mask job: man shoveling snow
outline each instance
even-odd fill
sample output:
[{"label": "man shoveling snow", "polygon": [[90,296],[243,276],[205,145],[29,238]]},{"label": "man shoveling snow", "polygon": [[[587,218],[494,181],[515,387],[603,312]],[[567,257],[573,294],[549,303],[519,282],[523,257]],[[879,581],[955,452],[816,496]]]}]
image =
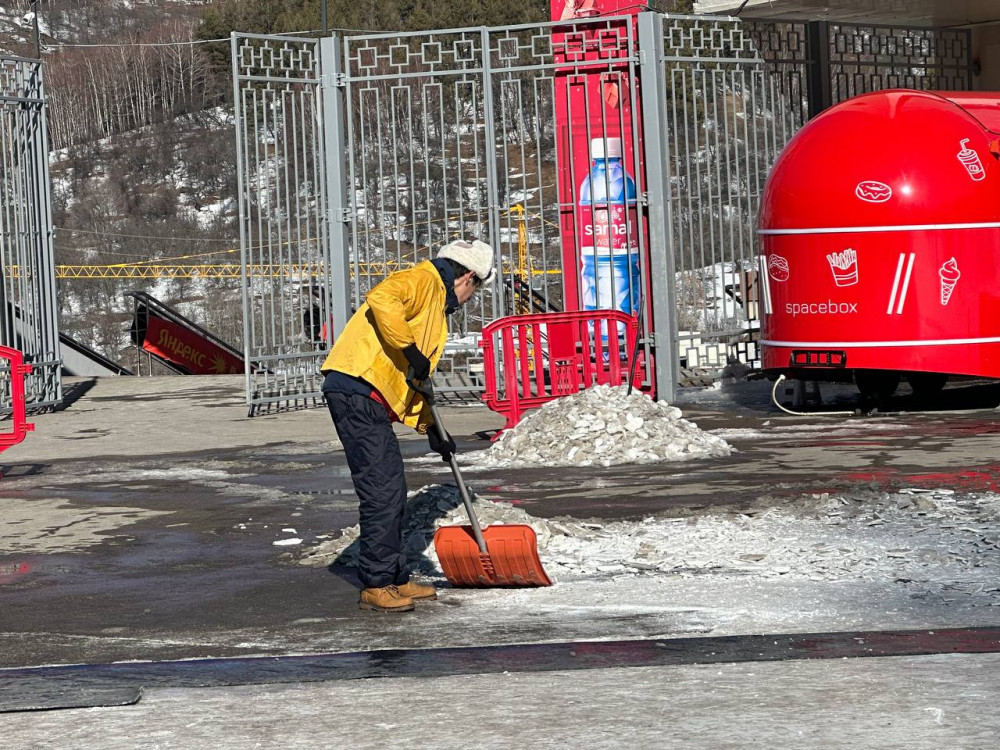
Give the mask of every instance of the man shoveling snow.
[{"label": "man shoveling snow", "polygon": [[393,274],[369,291],[364,305],[350,319],[321,368],[326,375],[324,395],[347,458],[360,504],[360,549],[357,572],[363,587],[359,601],[360,608],[385,612],[413,611],[415,600],[437,598],[435,588],[410,581],[402,548],[401,529],[407,491],[401,452],[391,423],[400,422],[428,436],[431,448],[447,461],[456,448],[451,436],[429,428],[434,422],[423,395],[409,385],[407,374],[417,381],[427,381],[440,359],[448,334],[447,316],[469,301],[480,287],[492,282],[496,274],[492,248],[479,240],[471,243],[456,241],[442,247],[436,259]]}]

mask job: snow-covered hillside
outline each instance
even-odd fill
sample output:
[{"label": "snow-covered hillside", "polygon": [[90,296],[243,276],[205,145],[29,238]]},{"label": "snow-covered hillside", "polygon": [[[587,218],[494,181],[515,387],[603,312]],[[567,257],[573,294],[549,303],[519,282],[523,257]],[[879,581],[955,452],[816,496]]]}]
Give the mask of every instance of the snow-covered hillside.
[{"label": "snow-covered hillside", "polygon": [[63,45],[114,43],[131,34],[140,34],[159,23],[172,19],[197,17],[204,6],[211,4],[212,0],[96,0],[84,3],[67,0],[52,0],[33,3],[29,0],[7,0],[0,5],[0,54],[35,57],[35,8],[37,4],[37,24],[43,57],[57,50]]}]

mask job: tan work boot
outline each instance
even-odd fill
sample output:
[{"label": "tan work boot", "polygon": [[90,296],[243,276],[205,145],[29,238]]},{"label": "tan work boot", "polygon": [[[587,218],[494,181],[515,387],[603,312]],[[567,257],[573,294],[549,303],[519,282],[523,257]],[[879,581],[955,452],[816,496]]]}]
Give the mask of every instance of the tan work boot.
[{"label": "tan work boot", "polygon": [[410,581],[396,587],[398,591],[401,595],[409,597],[414,600],[433,600],[438,598],[436,590],[433,586],[420,584]]},{"label": "tan work boot", "polygon": [[402,612],[411,611],[415,608],[412,598],[402,595],[398,587],[391,585],[386,587],[366,588],[362,590],[359,600],[359,608],[363,610],[370,610],[384,612]]}]

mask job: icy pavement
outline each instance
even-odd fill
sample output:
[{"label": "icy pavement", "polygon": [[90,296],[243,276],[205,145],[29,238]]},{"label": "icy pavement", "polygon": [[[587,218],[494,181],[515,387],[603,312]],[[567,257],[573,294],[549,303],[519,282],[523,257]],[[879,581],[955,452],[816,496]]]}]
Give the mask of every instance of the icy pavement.
[{"label": "icy pavement", "polygon": [[[546,589],[468,591],[446,590],[442,597],[460,607],[435,611],[435,624],[445,629],[479,619],[493,623],[492,636],[520,627],[513,622],[528,615],[535,624],[559,622],[547,637],[593,637],[601,632],[644,636],[698,632],[716,634],[893,627],[939,627],[949,624],[983,625],[997,622],[1000,603],[1000,494],[955,495],[951,490],[907,490],[897,493],[871,492],[848,495],[815,494],[791,499],[762,499],[745,508],[687,512],[635,521],[591,522],[567,518],[539,519],[509,504],[475,500],[482,523],[527,523],[536,530],[541,560],[556,585]],[[466,522],[455,488],[432,486],[413,492],[407,523],[406,547],[412,569],[440,585],[444,583],[433,550],[432,537],[435,526]],[[354,564],[357,528],[301,552],[300,562],[307,565]],[[387,642],[373,641],[368,647],[383,647]]]},{"label": "icy pavement", "polygon": [[[0,527],[0,555],[37,554],[50,554],[77,551],[101,544],[108,534],[141,521],[166,514],[160,511],[132,507],[92,508],[83,513],[67,499],[57,497],[37,500],[29,504],[18,498],[0,498],[0,518],[4,519]],[[0,565],[0,575],[4,571]]]},{"label": "icy pavement", "polygon": [[737,427],[713,429],[709,433],[728,441],[769,440],[767,441],[824,439],[842,437],[856,437],[860,434],[879,431],[896,432],[907,430],[907,425],[899,420],[887,421],[877,421],[870,419],[830,419],[828,424],[784,424],[778,420],[764,422],[760,428],[741,428]]},{"label": "icy pavement", "polygon": [[[469,477],[481,496],[484,521],[528,522],[539,531],[543,561],[557,585],[527,591],[443,589],[441,598],[398,620],[359,613],[353,570],[323,567],[337,557],[335,534],[357,522],[357,504],[341,454],[333,448],[328,414],[305,412],[246,420],[239,381],[222,390],[169,381],[171,392],[161,383],[104,381],[64,415],[39,415],[35,438],[5,453],[4,497],[18,522],[6,531],[18,551],[0,560],[0,575],[9,572],[0,632],[0,653],[9,665],[339,651],[574,640],[985,625],[999,623],[993,541],[1000,468],[996,463],[997,428],[994,412],[870,419],[790,418],[745,409],[734,413],[691,409],[701,430],[726,430],[741,451],[728,457],[685,462],[558,469],[495,469]],[[415,561],[440,583],[428,545],[435,523],[466,522],[453,489],[443,487],[416,522]],[[127,431],[94,432],[94,425],[141,423],[147,435],[168,433],[168,425],[189,424],[196,441],[145,442],[145,453],[136,458],[137,436]],[[452,409],[445,416],[463,446],[475,445],[471,435],[503,420],[484,409]],[[438,459],[406,468],[414,488],[446,480]],[[426,439],[411,434],[401,439],[406,456],[426,451]],[[899,495],[906,486],[952,488],[957,494]],[[134,509],[170,515],[128,517]],[[158,397],[144,401],[126,386]],[[78,532],[71,548],[58,539]],[[222,409],[217,402],[227,394],[232,405]]]},{"label": "icy pavement", "polygon": [[[650,517],[641,521],[591,522],[567,518],[541,519],[509,504],[476,498],[474,504],[481,524],[528,524],[537,532],[539,553],[551,577],[560,583],[611,577],[694,577],[769,579],[781,577],[814,581],[878,580],[928,585],[1000,605],[1000,496],[992,494],[957,496],[950,490],[904,490],[896,494],[874,493],[852,496],[808,495],[791,502],[763,499],[739,512],[726,510],[668,517]],[[433,547],[433,533],[439,526],[468,523],[456,488],[432,485],[411,493],[404,525],[404,545],[412,572],[443,579]],[[311,565],[355,565],[359,528],[355,526],[305,551],[300,562]]]}]

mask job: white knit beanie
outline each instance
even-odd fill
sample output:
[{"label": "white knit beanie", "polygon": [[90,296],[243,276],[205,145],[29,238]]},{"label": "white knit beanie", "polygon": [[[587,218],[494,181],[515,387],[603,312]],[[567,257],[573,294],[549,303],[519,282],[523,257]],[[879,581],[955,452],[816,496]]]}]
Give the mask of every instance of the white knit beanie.
[{"label": "white knit beanie", "polygon": [[438,251],[438,257],[452,260],[472,271],[483,281],[483,286],[487,286],[492,283],[496,275],[493,249],[487,244],[479,240],[474,240],[470,243],[460,240],[456,240],[445,245]]}]

